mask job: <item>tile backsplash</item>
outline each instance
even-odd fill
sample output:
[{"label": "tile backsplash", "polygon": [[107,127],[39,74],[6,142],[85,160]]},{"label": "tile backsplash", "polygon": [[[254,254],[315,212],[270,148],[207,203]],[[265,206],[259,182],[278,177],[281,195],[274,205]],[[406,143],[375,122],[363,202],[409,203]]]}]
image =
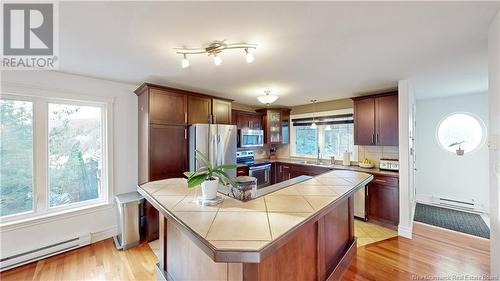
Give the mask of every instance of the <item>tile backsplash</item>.
[{"label": "tile backsplash", "polygon": [[359,161],[362,161],[366,158],[372,161],[377,168],[379,165],[379,161],[381,158],[392,159],[399,159],[399,146],[358,146],[358,157]]}]

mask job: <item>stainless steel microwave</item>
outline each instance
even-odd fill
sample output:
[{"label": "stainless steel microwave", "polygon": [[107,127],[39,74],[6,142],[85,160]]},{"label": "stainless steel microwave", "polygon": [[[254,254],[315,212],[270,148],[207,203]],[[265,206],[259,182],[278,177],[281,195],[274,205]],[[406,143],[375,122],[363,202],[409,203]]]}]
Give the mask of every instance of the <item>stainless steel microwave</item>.
[{"label": "stainless steel microwave", "polygon": [[239,141],[239,147],[262,147],[264,144],[264,131],[262,130],[246,129],[242,129],[240,130]]}]

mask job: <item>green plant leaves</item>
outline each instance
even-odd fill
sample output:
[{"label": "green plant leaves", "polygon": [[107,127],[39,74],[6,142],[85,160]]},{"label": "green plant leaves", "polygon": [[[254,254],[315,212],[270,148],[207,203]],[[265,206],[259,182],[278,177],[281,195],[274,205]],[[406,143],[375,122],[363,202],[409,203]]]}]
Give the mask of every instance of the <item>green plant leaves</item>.
[{"label": "green plant leaves", "polygon": [[212,170],[212,166],[207,156],[206,156],[201,152],[198,150],[195,151],[197,156],[205,165],[208,170]]},{"label": "green plant leaves", "polygon": [[196,157],[204,163],[205,167],[200,168],[197,172],[185,172],[183,173],[187,178],[188,187],[194,187],[200,185],[204,181],[213,177],[213,176],[217,176],[222,183],[226,185],[229,183],[233,186],[237,186],[235,181],[228,176],[224,169],[233,169],[237,168],[237,164],[224,164],[217,166],[214,168],[211,164],[207,156],[198,150],[196,150]]},{"label": "green plant leaves", "polygon": [[205,172],[200,174],[192,176],[193,177],[188,178],[187,183],[189,188],[195,187],[199,185],[205,181],[209,176],[207,172],[206,174]]}]

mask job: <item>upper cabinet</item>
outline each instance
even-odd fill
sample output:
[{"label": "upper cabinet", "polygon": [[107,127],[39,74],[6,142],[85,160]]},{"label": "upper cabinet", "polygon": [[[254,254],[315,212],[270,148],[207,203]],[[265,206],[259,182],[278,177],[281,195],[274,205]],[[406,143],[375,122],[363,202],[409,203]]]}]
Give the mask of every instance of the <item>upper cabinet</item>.
[{"label": "upper cabinet", "polygon": [[247,111],[233,110],[232,111],[232,124],[237,125],[238,130],[239,129],[250,129],[259,130],[263,129],[262,122],[262,114],[260,113]]},{"label": "upper cabinet", "polygon": [[231,110],[232,108],[231,102],[229,101],[218,99],[213,98],[212,101],[212,123],[217,124],[231,124],[231,120],[232,114]]},{"label": "upper cabinet", "polygon": [[212,101],[211,97],[196,96],[188,96],[188,117],[189,124],[202,123],[211,123]]},{"label": "upper cabinet", "polygon": [[257,112],[262,113],[263,126],[265,138],[265,143],[272,144],[287,144],[289,140],[289,133],[288,129],[289,125],[289,121],[290,109],[282,108],[276,108],[268,109],[266,108],[257,110]]},{"label": "upper cabinet", "polygon": [[398,139],[398,100],[397,91],[388,93],[364,97],[354,98],[354,145],[360,145],[396,146],[399,144]]},{"label": "upper cabinet", "polygon": [[154,88],[149,89],[150,109],[150,122],[156,124],[181,125],[187,125],[187,114],[188,100],[186,95],[181,94],[166,90]]}]

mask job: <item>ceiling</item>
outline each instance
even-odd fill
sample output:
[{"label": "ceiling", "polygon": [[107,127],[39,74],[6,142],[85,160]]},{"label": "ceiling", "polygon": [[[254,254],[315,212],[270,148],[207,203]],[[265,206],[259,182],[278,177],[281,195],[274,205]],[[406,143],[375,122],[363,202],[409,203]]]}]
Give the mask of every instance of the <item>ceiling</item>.
[{"label": "ceiling", "polygon": [[[290,106],[308,103],[312,99],[323,101],[349,97],[374,90],[395,87],[400,79],[410,79],[419,98],[475,93],[487,90],[487,28],[500,7],[498,2],[294,2],[216,2],[59,2],[59,54],[61,71],[138,84],[145,81],[201,91],[248,104],[258,104],[256,96],[261,95],[264,89],[270,89],[281,97],[276,104]],[[223,63],[217,68],[210,58],[203,55],[190,57],[191,67],[183,70],[180,65],[181,59],[172,48],[205,46],[211,41],[224,39],[230,42],[259,43],[253,63],[247,65],[242,51],[232,50],[222,53]]]}]

